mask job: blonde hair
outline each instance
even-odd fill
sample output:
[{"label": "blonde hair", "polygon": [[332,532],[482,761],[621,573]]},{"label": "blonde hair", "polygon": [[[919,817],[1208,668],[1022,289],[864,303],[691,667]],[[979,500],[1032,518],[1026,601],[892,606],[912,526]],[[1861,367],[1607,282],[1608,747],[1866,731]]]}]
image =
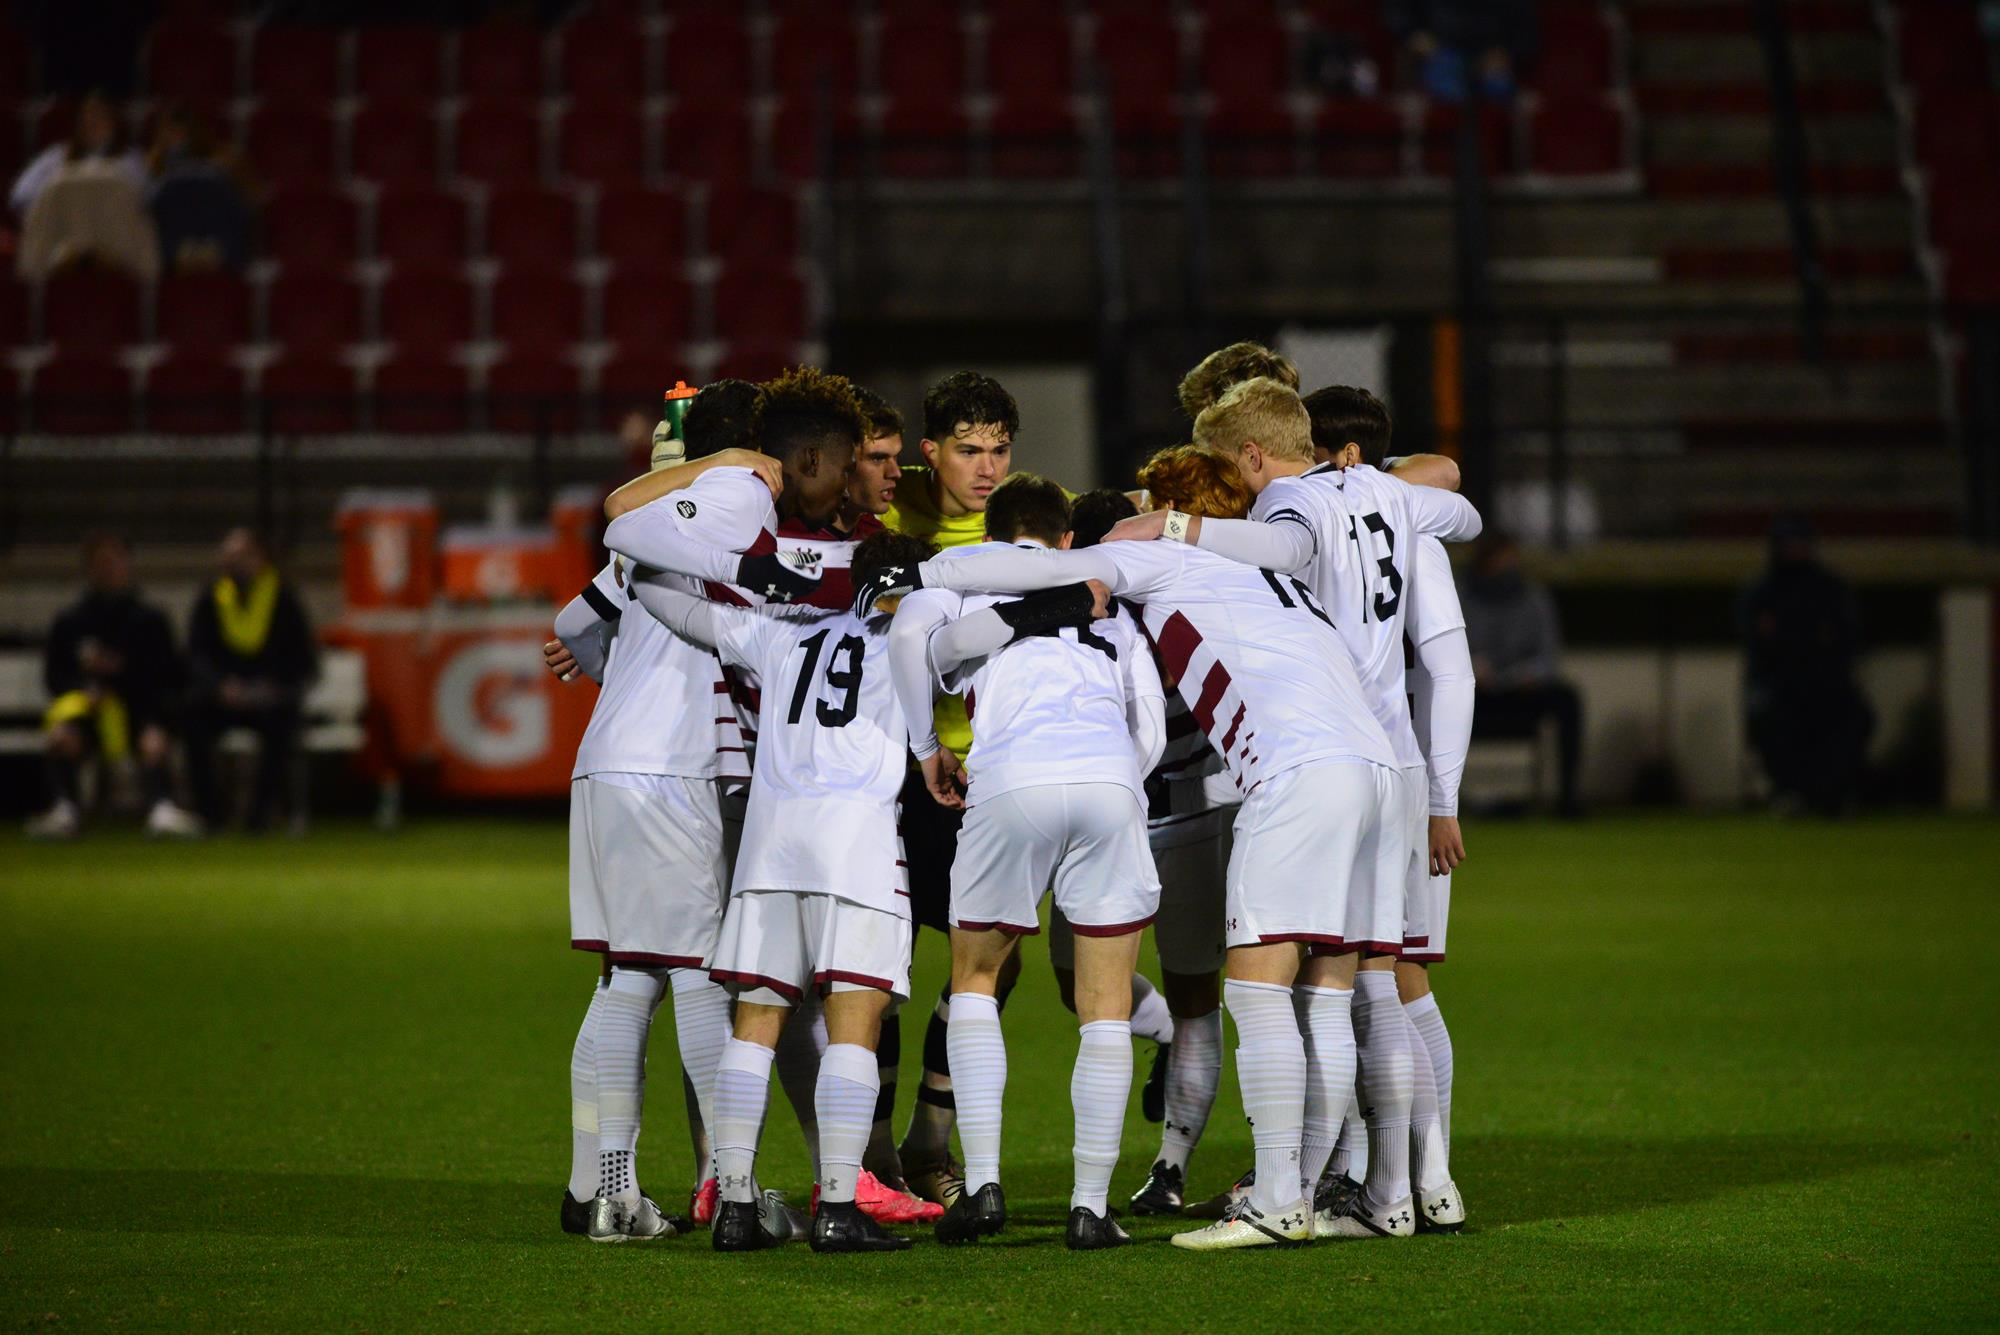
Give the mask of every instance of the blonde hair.
[{"label": "blonde hair", "polygon": [[1215,403],[1233,386],[1258,377],[1272,378],[1296,391],[1300,383],[1298,371],[1289,359],[1258,343],[1243,341],[1229,345],[1210,354],[1186,374],[1177,391],[1180,406],[1190,420]]},{"label": "blonde hair", "polygon": [[1137,482],[1146,491],[1153,510],[1172,508],[1194,515],[1221,518],[1240,518],[1248,512],[1253,498],[1234,461],[1220,454],[1189,443],[1162,449],[1151,457],[1138,471]]},{"label": "blonde hair", "polygon": [[1281,459],[1310,462],[1315,458],[1310,415],[1296,392],[1274,379],[1259,377],[1232,387],[1215,403],[1202,411],[1195,423],[1194,437],[1197,444],[1233,457],[1241,452],[1246,443],[1255,443],[1266,453]]}]

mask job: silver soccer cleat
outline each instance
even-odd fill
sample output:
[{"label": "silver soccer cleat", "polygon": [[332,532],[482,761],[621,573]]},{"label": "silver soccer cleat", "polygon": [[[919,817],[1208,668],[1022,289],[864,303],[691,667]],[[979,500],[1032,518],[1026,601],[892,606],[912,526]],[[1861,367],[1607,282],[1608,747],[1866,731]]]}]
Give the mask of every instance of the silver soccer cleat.
[{"label": "silver soccer cleat", "polygon": [[807,1239],[811,1230],[811,1222],[807,1213],[791,1205],[783,1193],[774,1189],[765,1189],[758,1195],[757,1204],[759,1221],[765,1232],[779,1243]]},{"label": "silver soccer cleat", "polygon": [[599,1195],[591,1204],[586,1236],[593,1242],[618,1243],[676,1236],[681,1230],[673,1218],[664,1214],[652,1199],[642,1195],[636,1204],[627,1204],[615,1198]]},{"label": "silver soccer cleat", "polygon": [[1365,1193],[1356,1197],[1343,1208],[1317,1211],[1314,1218],[1314,1237],[1324,1239],[1361,1239],[1383,1237],[1402,1238],[1412,1236],[1416,1231],[1414,1201],[1408,1197],[1385,1209],[1376,1209],[1367,1204]]}]

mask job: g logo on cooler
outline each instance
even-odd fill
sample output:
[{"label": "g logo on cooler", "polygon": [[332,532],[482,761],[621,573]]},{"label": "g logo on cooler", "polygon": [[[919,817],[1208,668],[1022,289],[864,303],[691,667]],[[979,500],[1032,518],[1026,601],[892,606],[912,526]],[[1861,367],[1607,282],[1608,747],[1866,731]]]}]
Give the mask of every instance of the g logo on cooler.
[{"label": "g logo on cooler", "polygon": [[550,704],[536,670],[541,667],[540,650],[530,641],[498,640],[471,644],[452,656],[436,678],[433,700],[436,727],[446,745],[464,759],[484,767],[505,768],[528,764],[544,753],[550,741]]},{"label": "g logo on cooler", "polygon": [[682,499],[676,503],[675,510],[682,519],[692,519],[697,511],[696,505],[692,500]]}]

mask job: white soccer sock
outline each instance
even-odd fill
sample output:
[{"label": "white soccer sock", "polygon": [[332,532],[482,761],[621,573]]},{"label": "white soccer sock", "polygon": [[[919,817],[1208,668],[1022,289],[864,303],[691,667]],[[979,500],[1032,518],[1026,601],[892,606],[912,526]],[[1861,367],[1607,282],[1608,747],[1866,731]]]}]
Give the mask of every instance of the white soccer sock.
[{"label": "white soccer sock", "polygon": [[1434,1073],[1422,1036],[1403,1008],[1413,1060],[1413,1085],[1412,1118],[1409,1138],[1412,1182],[1417,1192],[1439,1190],[1449,1181],[1448,1163],[1442,1140]]},{"label": "white soccer sock", "polygon": [[1141,974],[1135,972],[1132,976],[1132,998],[1130,1025],[1133,1037],[1150,1040],[1156,1043],[1169,1044],[1175,1042],[1175,1023],[1165,999],[1151,981]]},{"label": "white soccer sock", "polygon": [[1202,1135],[1217,1094],[1222,1064],[1223,1015],[1219,1008],[1203,1016],[1179,1018],[1176,1023],[1174,1044],[1169,1056],[1165,1093],[1165,1112],[1159,1158],[1173,1168],[1186,1169],[1192,1152]]},{"label": "white soccer sock", "polygon": [[767,1106],[774,1051],[761,1045],[732,1037],[726,1044],[718,1064],[714,1097],[715,1119],[711,1129],[721,1195],[724,1200],[743,1202],[755,1201],[755,1160]]},{"label": "white soccer sock", "polygon": [[868,1142],[879,1085],[879,1073],[875,1053],[858,1044],[830,1044],[821,1056],[815,1098],[819,1131],[821,1200],[830,1204],[853,1202],[861,1163]]},{"label": "white soccer sock", "polygon": [[810,996],[789,1018],[777,1044],[775,1065],[780,1083],[797,1119],[817,1180],[820,1170],[820,1143],[815,1106],[817,1081],[822,1053],[827,1045],[824,1012],[817,999]]},{"label": "white soccer sock", "polygon": [[1410,1196],[1409,1139],[1414,1077],[1408,1027],[1391,971],[1365,971],[1357,974],[1353,1019],[1359,1054],[1363,1112],[1368,1124],[1369,1165],[1364,1185],[1367,1205],[1384,1209]]},{"label": "white soccer sock", "polygon": [[635,1154],[643,1114],[646,1052],[653,1014],[665,992],[665,977],[652,971],[615,965],[607,987],[595,1037],[601,1182],[600,1193],[634,1205],[638,1199]]},{"label": "white soccer sock", "polygon": [[[730,999],[726,989],[713,981],[703,969],[678,967],[671,974],[676,1032],[682,1066],[695,1095],[700,1126],[712,1127],[714,1119],[713,1096],[717,1064],[730,1037]],[[709,1163],[696,1163],[696,1182],[711,1176]]]},{"label": "white soccer sock", "polygon": [[1367,1125],[1360,1111],[1363,1103],[1357,1082],[1350,1099],[1347,1113],[1343,1120],[1332,1161],[1333,1170],[1358,1183],[1365,1174],[1368,1160],[1367,1147]]},{"label": "white soccer sock", "polygon": [[947,1057],[952,1070],[959,1137],[964,1154],[965,1188],[968,1194],[998,1180],[1002,1134],[1004,1093],[1007,1077],[1007,1056],[996,997],[967,991],[951,994],[946,1033]]},{"label": "white soccer sock", "polygon": [[[1085,1207],[1100,1218],[1106,1215],[1109,1184],[1118,1160],[1123,1125],[1133,1074],[1132,1027],[1129,1021],[1103,1020],[1082,1024],[1071,1088],[1074,1122],[1073,1158],[1075,1178],[1070,1208]],[[954,1059],[954,1072],[965,1070]]]},{"label": "white soccer sock", "polygon": [[1352,990],[1303,985],[1294,988],[1294,1005],[1305,1043],[1307,1079],[1302,1136],[1301,1179],[1306,1200],[1312,1201],[1319,1178],[1335,1148],[1344,1114],[1352,1097],[1357,1064],[1355,1039],[1351,1018]]},{"label": "white soccer sock", "polygon": [[569,1194],[578,1201],[589,1201],[597,1194],[600,1182],[598,1105],[595,1060],[595,1031],[603,1006],[606,987],[597,984],[574,1044],[570,1071],[572,1098],[572,1166],[568,1188]]},{"label": "white soccer sock", "polygon": [[1434,994],[1427,993],[1415,1001],[1407,1004],[1404,1009],[1422,1037],[1430,1059],[1436,1085],[1442,1141],[1448,1156],[1450,1142],[1453,1069],[1453,1050],[1450,1037]]},{"label": "white soccer sock", "polygon": [[1253,1131],[1256,1175],[1251,1198],[1257,1209],[1268,1212],[1281,1211],[1297,1202],[1306,1077],[1304,1045],[1287,985],[1225,980],[1225,1003],[1238,1032],[1237,1067],[1243,1105]]}]

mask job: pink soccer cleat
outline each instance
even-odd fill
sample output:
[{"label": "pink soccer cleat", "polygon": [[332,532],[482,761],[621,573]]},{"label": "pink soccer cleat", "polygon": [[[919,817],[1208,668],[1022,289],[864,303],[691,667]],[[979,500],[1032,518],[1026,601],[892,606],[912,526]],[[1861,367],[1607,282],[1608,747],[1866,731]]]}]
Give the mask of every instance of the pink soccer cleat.
[{"label": "pink soccer cleat", "polygon": [[859,1174],[856,1185],[856,1203],[864,1213],[882,1223],[904,1223],[933,1221],[943,1216],[943,1207],[917,1198],[909,1193],[893,1189],[864,1168]]},{"label": "pink soccer cleat", "polygon": [[690,1216],[695,1224],[705,1226],[712,1223],[717,1209],[719,1198],[719,1185],[717,1179],[711,1177],[702,1182],[691,1194],[690,1205]]}]

